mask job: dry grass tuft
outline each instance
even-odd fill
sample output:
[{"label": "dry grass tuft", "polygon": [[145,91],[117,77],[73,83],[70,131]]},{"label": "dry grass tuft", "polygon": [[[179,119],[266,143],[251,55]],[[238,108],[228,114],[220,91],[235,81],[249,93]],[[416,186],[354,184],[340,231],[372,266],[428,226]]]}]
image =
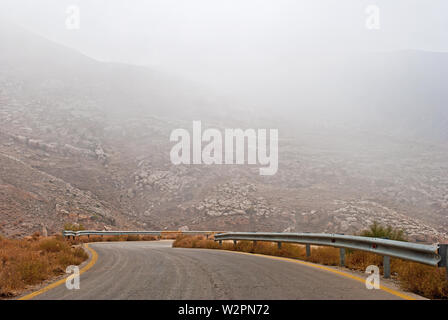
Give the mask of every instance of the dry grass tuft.
[{"label": "dry grass tuft", "polygon": [[161,237],[159,238],[166,240],[174,240],[179,236],[182,234],[179,232],[162,232]]},{"label": "dry grass tuft", "polygon": [[383,257],[378,255],[366,252],[360,251],[354,251],[346,253],[346,266],[353,269],[360,270],[365,270],[370,265],[374,265],[378,266],[382,271],[383,263]]},{"label": "dry grass tuft", "polygon": [[417,263],[396,259],[390,268],[397,273],[398,273],[401,286],[405,289],[420,295],[433,299],[448,299],[448,282],[445,277],[445,269],[428,266]]},{"label": "dry grass tuft", "polygon": [[318,248],[311,247],[311,255],[307,260],[311,262],[316,263],[332,266],[336,266],[339,265],[339,250],[338,248],[328,247],[316,247]]},{"label": "dry grass tuft", "polygon": [[138,235],[128,235],[126,241],[140,241],[140,236]]},{"label": "dry grass tuft", "polygon": [[154,241],[158,240],[158,237],[157,236],[147,235],[142,235],[141,237],[140,235],[140,240],[143,241]]},{"label": "dry grass tuft", "polygon": [[29,286],[34,285],[63,273],[68,265],[78,265],[88,258],[88,254],[80,247],[73,248],[70,244],[62,240],[61,237],[56,237],[40,238],[37,234],[27,239],[18,240],[0,239],[0,298],[8,298],[13,297],[19,294]]}]

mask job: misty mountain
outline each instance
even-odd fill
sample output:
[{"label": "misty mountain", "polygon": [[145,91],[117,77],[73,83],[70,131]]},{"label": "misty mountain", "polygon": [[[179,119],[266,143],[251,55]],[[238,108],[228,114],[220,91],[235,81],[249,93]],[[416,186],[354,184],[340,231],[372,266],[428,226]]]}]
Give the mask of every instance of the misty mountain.
[{"label": "misty mountain", "polygon": [[[2,47],[0,54],[0,77],[20,83],[21,91],[18,95],[38,98],[53,97],[59,99],[60,104],[70,99],[87,98],[103,111],[105,116],[135,116],[146,114],[192,119],[211,116],[220,117],[227,115],[227,105],[210,92],[204,93],[199,90],[203,89],[192,83],[169,74],[152,70],[148,68],[118,63],[99,62],[78,52],[14,25],[2,22],[0,29],[0,40]],[[211,104],[215,106],[212,114],[210,106]]]},{"label": "misty mountain", "polygon": [[185,80],[165,72],[126,64],[99,62],[80,53],[19,28],[3,23],[0,34],[3,49],[0,53],[0,73],[9,79],[21,82],[23,94],[39,96],[52,96],[64,99],[87,97],[107,115],[136,115],[147,114],[188,119],[227,119],[240,125],[247,123],[256,126],[253,119],[260,119],[266,125],[297,129],[304,128],[334,127],[350,130],[382,131],[402,136],[442,141],[448,137],[448,94],[444,86],[448,81],[448,54],[419,51],[380,52],[376,53],[323,53],[298,52],[295,60],[267,61],[265,68],[242,68],[240,78],[234,79],[242,85],[233,91],[234,95],[226,97],[218,91],[209,90],[203,85]]}]

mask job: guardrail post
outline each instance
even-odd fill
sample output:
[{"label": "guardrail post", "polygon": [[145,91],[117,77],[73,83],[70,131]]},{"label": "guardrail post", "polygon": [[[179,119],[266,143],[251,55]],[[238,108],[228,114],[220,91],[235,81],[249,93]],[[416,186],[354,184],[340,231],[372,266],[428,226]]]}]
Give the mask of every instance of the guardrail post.
[{"label": "guardrail post", "polygon": [[233,240],[234,247],[238,246],[237,245],[237,240]]},{"label": "guardrail post", "polygon": [[440,255],[441,259],[439,263],[438,264],[439,267],[445,267],[445,276],[448,281],[448,244],[439,244],[438,254]]},{"label": "guardrail post", "polygon": [[310,244],[306,244],[306,256],[309,257],[310,257],[310,250],[311,252],[310,248]]},{"label": "guardrail post", "polygon": [[282,247],[282,242],[278,242],[277,245],[278,249],[280,250]]},{"label": "guardrail post", "polygon": [[345,266],[345,248],[340,248],[340,266],[343,267]]},{"label": "guardrail post", "polygon": [[383,258],[383,262],[384,278],[390,278],[390,256],[384,256]]},{"label": "guardrail post", "polygon": [[255,247],[257,243],[257,241],[255,239],[253,242],[253,246]]},{"label": "guardrail post", "polygon": [[222,248],[222,240],[219,240],[219,244]]},{"label": "guardrail post", "polygon": [[209,234],[206,234],[206,238],[208,241],[209,237]]}]

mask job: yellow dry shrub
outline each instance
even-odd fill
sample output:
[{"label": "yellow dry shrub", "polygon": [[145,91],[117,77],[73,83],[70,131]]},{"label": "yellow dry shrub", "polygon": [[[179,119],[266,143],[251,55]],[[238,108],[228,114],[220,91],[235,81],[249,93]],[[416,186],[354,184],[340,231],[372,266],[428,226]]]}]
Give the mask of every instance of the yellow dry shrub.
[{"label": "yellow dry shrub", "polygon": [[37,284],[65,272],[67,265],[77,265],[88,259],[88,255],[81,247],[73,248],[66,242],[57,237],[34,237],[28,240],[20,240],[0,239],[0,298],[6,298],[13,297],[19,294],[29,286]]}]

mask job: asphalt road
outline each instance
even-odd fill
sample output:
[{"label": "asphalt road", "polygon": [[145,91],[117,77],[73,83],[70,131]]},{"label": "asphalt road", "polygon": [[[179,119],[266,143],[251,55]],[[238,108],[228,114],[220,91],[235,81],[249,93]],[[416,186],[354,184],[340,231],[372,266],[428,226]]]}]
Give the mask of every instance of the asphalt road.
[{"label": "asphalt road", "polygon": [[368,290],[363,283],[331,272],[287,261],[251,255],[215,250],[199,249],[171,248],[171,241],[156,241],[152,242],[118,242],[94,243],[89,245],[98,253],[98,260],[92,268],[80,276],[80,290],[68,290],[64,284],[33,298],[38,299],[168,299],[314,299],[320,300],[335,299],[398,299],[400,298],[382,290]]}]

